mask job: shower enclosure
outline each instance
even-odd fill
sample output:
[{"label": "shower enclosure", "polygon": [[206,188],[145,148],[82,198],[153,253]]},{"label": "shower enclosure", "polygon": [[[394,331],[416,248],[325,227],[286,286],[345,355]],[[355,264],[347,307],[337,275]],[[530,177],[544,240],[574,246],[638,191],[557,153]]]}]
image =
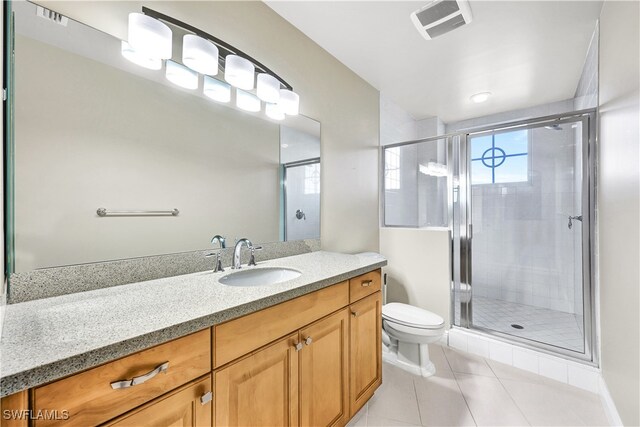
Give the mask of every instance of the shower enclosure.
[{"label": "shower enclosure", "polygon": [[[593,183],[595,113],[590,110],[573,113],[505,124],[384,147],[382,155],[385,169],[384,190],[384,221],[386,226],[431,226],[423,222],[411,223],[411,214],[401,217],[397,202],[402,197],[415,200],[419,211],[447,212],[447,220],[441,222],[450,228],[452,237],[452,325],[481,331],[495,337],[572,358],[593,362],[592,249],[594,200]],[[417,189],[418,195],[413,198],[393,187],[427,175],[433,180],[435,170],[440,171],[437,184]],[[422,158],[413,163],[412,151],[420,152],[420,147],[439,147],[437,160]],[[404,203],[404,210],[412,213],[412,205]],[[394,165],[400,165],[400,172],[394,172]],[[405,184],[405,191],[411,192],[410,184]],[[436,191],[444,189],[444,196]]]}]

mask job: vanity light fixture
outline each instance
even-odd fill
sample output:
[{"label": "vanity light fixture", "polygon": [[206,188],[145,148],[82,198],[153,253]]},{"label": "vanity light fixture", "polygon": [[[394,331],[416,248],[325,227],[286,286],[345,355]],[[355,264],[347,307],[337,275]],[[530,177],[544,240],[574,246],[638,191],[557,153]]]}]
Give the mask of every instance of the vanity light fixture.
[{"label": "vanity light fixture", "polygon": [[198,73],[188,68],[183,65],[167,59],[166,64],[166,78],[173,83],[183,88],[193,90],[198,88]]},{"label": "vanity light fixture", "polygon": [[470,100],[475,103],[482,103],[488,100],[489,98],[492,94],[491,92],[481,92],[475,94],[470,97]]},{"label": "vanity light fixture", "polygon": [[196,35],[190,34],[186,34],[183,38],[183,44],[182,61],[184,65],[199,73],[212,76],[218,74],[218,62],[219,50],[213,43]]},{"label": "vanity light fixture", "polygon": [[154,70],[160,70],[162,67],[162,60],[158,58],[151,58],[141,54],[137,51],[126,41],[121,41],[121,53],[123,57],[135,64],[147,69]]},{"label": "vanity light fixture", "polygon": [[256,93],[259,98],[264,101],[268,103],[277,103],[280,98],[280,82],[276,78],[271,75],[267,73],[261,73],[257,75]]},{"label": "vanity light fixture", "polygon": [[142,13],[130,13],[128,19],[128,43],[140,54],[150,58],[163,59],[169,59],[172,55],[172,31],[167,25],[154,18]]},{"label": "vanity light fixture", "polygon": [[213,100],[224,103],[228,103],[231,98],[231,86],[228,84],[212,77],[204,76],[204,87],[203,91],[204,95]]},{"label": "vanity light fixture", "polygon": [[281,121],[279,120],[284,120],[285,116],[285,115],[281,108],[279,104],[273,103],[266,103],[265,109],[265,113],[270,119]]},{"label": "vanity light fixture", "polygon": [[[261,110],[261,100],[265,102],[265,115],[274,120],[283,120],[286,115],[298,115],[300,97],[287,82],[261,63],[229,44],[193,26],[169,16],[143,6],[142,13],[133,13],[129,15],[129,40],[122,43],[122,55],[129,60],[146,68],[157,70],[161,69],[163,60],[166,60],[166,77],[170,82],[187,89],[197,89],[199,82],[199,74],[204,74],[203,95],[218,102],[228,103],[231,99],[231,86],[236,87],[236,106],[244,111],[256,112]],[[182,64],[172,60],[172,27],[176,27],[187,33],[182,38]],[[220,63],[224,66],[224,80],[211,77],[217,75]]]},{"label": "vanity light fixture", "polygon": [[250,112],[256,112],[260,111],[261,107],[261,103],[259,99],[253,94],[237,88],[236,93],[236,103],[237,107],[243,110]]},{"label": "vanity light fixture", "polygon": [[299,95],[292,91],[287,89],[280,89],[280,98],[278,103],[285,114],[290,115],[298,115],[299,111]]}]

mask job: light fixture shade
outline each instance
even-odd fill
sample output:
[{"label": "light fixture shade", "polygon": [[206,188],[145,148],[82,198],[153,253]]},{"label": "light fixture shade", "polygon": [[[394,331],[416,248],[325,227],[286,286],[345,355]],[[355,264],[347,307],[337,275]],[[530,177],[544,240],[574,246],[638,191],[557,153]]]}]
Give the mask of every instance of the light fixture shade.
[{"label": "light fixture shade", "polygon": [[278,103],[285,114],[290,115],[298,115],[299,111],[299,95],[294,92],[290,90],[284,89],[280,89],[280,99]]},{"label": "light fixture shade", "polygon": [[152,70],[160,70],[162,66],[162,60],[158,58],[151,58],[141,54],[137,51],[126,41],[121,41],[121,52],[122,56],[131,62],[142,67]]},{"label": "light fixture shade", "polygon": [[203,92],[205,96],[218,102],[226,103],[230,101],[231,95],[231,88],[229,84],[208,76],[204,76],[204,87]]},{"label": "light fixture shade", "polygon": [[183,65],[170,60],[166,61],[166,78],[173,83],[183,88],[192,90],[198,88],[198,73],[188,68]]},{"label": "light fixture shade", "polygon": [[130,13],[128,23],[128,42],[140,54],[150,58],[163,59],[169,59],[172,55],[172,31],[167,25],[149,16],[139,13]]},{"label": "light fixture shade", "polygon": [[218,56],[219,52],[217,47],[211,42],[201,37],[192,34],[188,34],[183,37],[183,47],[182,60],[183,64],[195,71],[207,75],[216,75],[218,72]]},{"label": "light fixture shade", "polygon": [[225,59],[225,75],[224,77],[227,82],[233,86],[245,90],[251,90],[254,86],[254,81],[255,67],[250,61],[237,55],[228,55]]},{"label": "light fixture shade", "polygon": [[265,114],[270,118],[274,120],[282,120],[286,117],[284,113],[278,104],[272,103],[267,103],[265,107]]},{"label": "light fixture shade", "polygon": [[256,92],[258,97],[262,100],[268,103],[275,103],[279,101],[280,95],[280,82],[273,76],[269,74],[265,73],[261,73],[257,75],[257,84],[256,82],[257,91]]},{"label": "light fixture shade", "polygon": [[260,111],[261,107],[261,103],[259,99],[251,93],[238,89],[236,92],[236,104],[240,109],[251,112],[256,112]]}]

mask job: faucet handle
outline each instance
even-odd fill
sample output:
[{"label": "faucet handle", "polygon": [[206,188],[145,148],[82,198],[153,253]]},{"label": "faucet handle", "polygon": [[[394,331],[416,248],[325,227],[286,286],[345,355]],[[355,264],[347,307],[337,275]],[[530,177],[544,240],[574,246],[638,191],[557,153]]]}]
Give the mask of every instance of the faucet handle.
[{"label": "faucet handle", "polygon": [[216,251],[218,252],[210,253],[205,255],[206,258],[213,257],[215,256],[216,258],[214,267],[213,272],[224,272],[224,268],[222,267],[221,258],[221,251]]},{"label": "faucet handle", "polygon": [[248,266],[256,266],[255,255],[255,251],[259,251],[263,249],[262,246],[251,246],[249,247],[250,251],[250,258],[248,264]]}]

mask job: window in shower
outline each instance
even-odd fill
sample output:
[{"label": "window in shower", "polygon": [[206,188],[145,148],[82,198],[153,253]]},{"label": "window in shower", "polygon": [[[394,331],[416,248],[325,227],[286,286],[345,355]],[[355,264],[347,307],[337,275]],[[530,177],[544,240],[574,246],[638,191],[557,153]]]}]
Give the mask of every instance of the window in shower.
[{"label": "window in shower", "polygon": [[473,185],[488,184],[498,184],[524,182],[529,181],[529,130],[524,130],[514,131],[480,136],[471,138],[470,148],[471,152],[471,169],[472,181]]},{"label": "window in shower", "polygon": [[394,147],[386,150],[385,155],[385,188],[388,190],[400,190],[400,147]]},{"label": "window in shower", "polygon": [[304,194],[320,194],[320,163],[316,163],[304,166]]}]

